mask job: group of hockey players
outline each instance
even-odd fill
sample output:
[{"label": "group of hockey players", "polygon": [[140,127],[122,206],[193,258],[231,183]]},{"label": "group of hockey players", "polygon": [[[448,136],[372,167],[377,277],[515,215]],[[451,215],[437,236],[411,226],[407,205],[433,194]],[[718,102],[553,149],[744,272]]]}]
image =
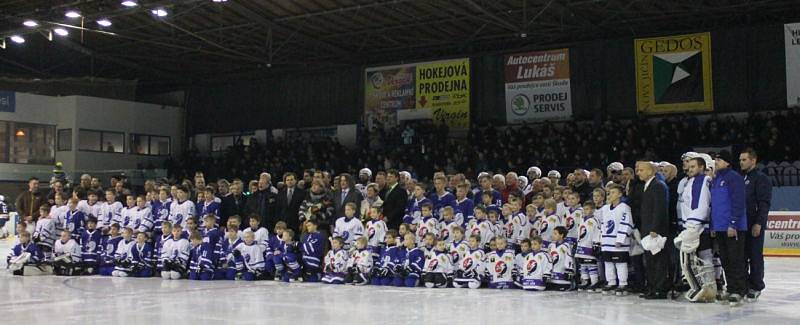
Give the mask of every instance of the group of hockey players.
[{"label": "group of hockey players", "polygon": [[[356,204],[348,203],[331,229],[320,229],[320,220],[302,218],[299,233],[279,221],[271,231],[263,227],[260,215],[249,215],[246,221],[234,214],[221,226],[213,190],[205,187],[205,202],[191,202],[186,187],[162,187],[139,196],[126,196],[124,207],[114,190],[107,190],[103,201],[92,192],[83,200],[77,192],[70,198],[57,193],[54,205],[41,205],[41,216],[35,225],[18,224],[19,239],[7,261],[14,274],[98,275],[124,277],[160,277],[167,280],[263,280],[316,282],[343,284],[441,288],[516,288],[533,291],[574,290],[624,296],[630,291],[629,276],[641,271],[630,268],[631,258],[653,244],[639,236],[626,196],[627,186],[614,181],[590,191],[591,198],[565,186],[547,185],[534,191],[533,184],[521,184],[520,192],[511,192],[501,199],[500,192],[463,183],[448,187],[450,181],[442,174],[434,176],[434,192],[429,194],[426,185],[409,179],[405,184],[409,197],[406,213],[398,229],[388,229],[380,204],[372,205],[362,217]],[[721,275],[715,266],[709,236],[709,177],[705,175],[714,163],[695,153],[683,156],[687,174],[679,187],[679,223],[684,230],[675,241],[681,252],[681,268],[691,289],[686,295],[691,301],[704,301],[716,294]],[[482,172],[478,181],[492,182],[492,176]]]}]

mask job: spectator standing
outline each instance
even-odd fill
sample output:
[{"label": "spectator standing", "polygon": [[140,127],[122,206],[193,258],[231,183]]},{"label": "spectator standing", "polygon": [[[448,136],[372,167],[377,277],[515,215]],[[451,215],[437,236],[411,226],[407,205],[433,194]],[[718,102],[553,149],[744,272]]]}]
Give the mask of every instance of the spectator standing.
[{"label": "spectator standing", "polygon": [[304,232],[304,229],[300,229],[299,213],[301,205],[306,198],[306,191],[297,186],[297,176],[291,172],[284,175],[284,181],[285,187],[281,189],[277,195],[277,212],[272,219],[268,219],[266,223],[267,229],[273,229],[274,225],[277,221],[284,221],[289,229],[293,230],[298,234]]},{"label": "spectator standing", "polygon": [[28,189],[17,196],[15,203],[16,211],[19,213],[23,220],[29,223],[38,220],[39,214],[39,209],[42,204],[46,203],[46,198],[39,190],[39,182],[38,178],[33,177],[28,180]]},{"label": "spectator standing", "polygon": [[405,211],[406,204],[408,199],[406,189],[399,185],[399,176],[397,170],[389,170],[387,173],[387,187],[385,193],[382,198],[384,202],[383,208],[383,212],[388,229],[398,229],[402,221]]}]

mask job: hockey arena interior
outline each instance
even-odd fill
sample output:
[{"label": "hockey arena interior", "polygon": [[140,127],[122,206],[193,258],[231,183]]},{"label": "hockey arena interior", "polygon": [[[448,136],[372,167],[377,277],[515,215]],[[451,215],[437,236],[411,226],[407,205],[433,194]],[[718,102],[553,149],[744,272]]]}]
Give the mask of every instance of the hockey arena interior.
[{"label": "hockey arena interior", "polygon": [[793,0],[0,0],[0,318],[3,324],[96,323],[135,324],[510,324],[514,323],[659,324],[800,324],[800,133],[800,6]]}]

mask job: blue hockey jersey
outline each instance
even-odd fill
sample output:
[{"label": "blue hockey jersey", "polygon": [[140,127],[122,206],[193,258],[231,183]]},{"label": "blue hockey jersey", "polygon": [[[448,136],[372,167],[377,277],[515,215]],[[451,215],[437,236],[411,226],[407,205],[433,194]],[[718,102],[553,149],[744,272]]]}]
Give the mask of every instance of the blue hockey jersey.
[{"label": "blue hockey jersey", "polygon": [[97,230],[90,231],[87,229],[82,232],[80,237],[81,251],[82,252],[81,257],[83,262],[88,263],[97,263],[100,261],[103,251],[102,238],[101,231]]}]

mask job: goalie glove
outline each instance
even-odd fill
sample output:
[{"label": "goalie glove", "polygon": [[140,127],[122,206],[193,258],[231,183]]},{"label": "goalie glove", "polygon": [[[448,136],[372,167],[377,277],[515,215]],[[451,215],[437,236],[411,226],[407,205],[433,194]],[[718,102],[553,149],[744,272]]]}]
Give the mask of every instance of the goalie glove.
[{"label": "goalie glove", "polygon": [[242,256],[242,255],[241,251],[237,250],[233,250],[232,254],[234,258],[241,258]]}]

